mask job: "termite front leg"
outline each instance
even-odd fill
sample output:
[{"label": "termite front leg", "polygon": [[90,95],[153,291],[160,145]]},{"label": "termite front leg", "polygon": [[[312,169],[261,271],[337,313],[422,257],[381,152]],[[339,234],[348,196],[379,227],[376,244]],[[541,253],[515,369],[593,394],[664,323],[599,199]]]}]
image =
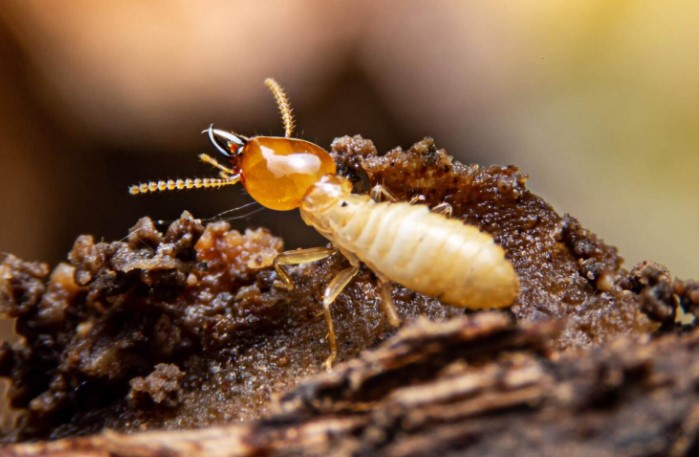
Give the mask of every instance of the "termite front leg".
[{"label": "termite front leg", "polygon": [[331,370],[333,362],[337,354],[337,346],[333,320],[331,314],[330,307],[337,297],[357,274],[359,270],[359,262],[353,262],[354,259],[350,259],[351,266],[339,272],[331,281],[326,288],[323,295],[323,310],[328,328],[328,340],[330,348],[330,355],[323,364],[327,371]]},{"label": "termite front leg", "polygon": [[316,247],[318,248],[299,249],[291,251],[287,251],[280,254],[274,259],[273,265],[275,270],[286,286],[289,290],[293,289],[293,282],[290,275],[281,267],[287,265],[298,265],[313,262],[328,257],[338,251],[332,248]]}]

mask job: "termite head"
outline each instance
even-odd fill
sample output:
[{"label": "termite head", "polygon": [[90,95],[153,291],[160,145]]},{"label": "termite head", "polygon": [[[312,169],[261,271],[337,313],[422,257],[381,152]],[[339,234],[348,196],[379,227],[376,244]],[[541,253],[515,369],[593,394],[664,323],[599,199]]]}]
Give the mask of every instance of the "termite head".
[{"label": "termite head", "polygon": [[276,81],[268,79],[264,82],[270,89],[278,103],[285,129],[285,137],[260,136],[248,137],[214,128],[213,125],[203,132],[208,134],[209,138],[216,149],[230,160],[232,166],[226,167],[206,154],[200,155],[200,159],[219,170],[220,178],[199,178],[153,181],[131,186],[129,190],[133,195],[160,191],[182,189],[217,188],[242,182],[249,195],[262,205],[277,210],[290,210],[300,207],[304,198],[321,178],[327,175],[336,175],[336,166],[330,154],[319,146],[304,140],[292,138],[294,123],[290,105],[285,93]]},{"label": "termite head", "polygon": [[279,84],[269,77],[265,82],[277,102],[285,129],[285,137],[257,136],[249,138],[209,127],[208,131],[209,137],[216,149],[231,160],[232,169],[239,177],[248,193],[262,205],[275,210],[290,210],[300,207],[304,197],[323,176],[336,174],[336,165],[326,150],[312,143],[292,137],[294,122],[291,106],[285,93]]},{"label": "termite head", "polygon": [[304,140],[294,138],[259,136],[248,138],[216,129],[209,128],[209,137],[217,150],[230,158],[232,167],[240,176],[241,181],[249,194],[262,205],[275,210],[291,210],[299,207],[304,197],[323,176],[336,174],[336,166],[329,153],[319,146]]}]

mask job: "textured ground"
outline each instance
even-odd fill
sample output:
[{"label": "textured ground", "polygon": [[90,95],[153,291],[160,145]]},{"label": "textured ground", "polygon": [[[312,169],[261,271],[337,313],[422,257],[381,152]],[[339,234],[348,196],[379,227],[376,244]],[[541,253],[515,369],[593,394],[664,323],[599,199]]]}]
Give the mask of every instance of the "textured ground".
[{"label": "textured ground", "polygon": [[[13,380],[10,395],[13,407],[26,409],[18,426],[5,437],[6,441],[53,438],[92,433],[106,427],[121,431],[197,427],[251,420],[271,414],[269,400],[284,393],[318,372],[328,353],[325,322],[320,314],[319,297],[325,285],[344,264],[339,257],[291,269],[297,287],[292,292],[280,287],[270,262],[282,248],[282,241],[262,229],[240,233],[221,222],[205,227],[186,213],[161,234],[147,217],[139,221],[126,241],[96,244],[90,236],[78,237],[67,261],[51,270],[45,265],[8,256],[0,266],[0,312],[17,319],[16,330],[24,339],[0,348],[0,374]],[[535,354],[591,350],[619,337],[638,338],[675,331],[677,309],[693,314],[699,306],[699,283],[675,280],[661,266],[648,262],[626,271],[615,249],[605,244],[569,216],[560,216],[545,202],[525,188],[526,177],[513,167],[482,167],[457,164],[427,138],[407,151],[397,149],[379,157],[371,142],[356,136],[336,139],[331,150],[341,172],[351,177],[360,192],[379,182],[402,201],[417,198],[430,205],[446,201],[454,207],[454,216],[487,231],[504,247],[521,280],[521,294],[511,310],[512,324],[556,320],[556,330],[537,338]],[[365,268],[333,305],[340,361],[356,358],[362,350],[376,346],[394,333],[381,315],[375,277]],[[393,297],[406,325],[419,315],[442,321],[464,312],[398,286]]]}]

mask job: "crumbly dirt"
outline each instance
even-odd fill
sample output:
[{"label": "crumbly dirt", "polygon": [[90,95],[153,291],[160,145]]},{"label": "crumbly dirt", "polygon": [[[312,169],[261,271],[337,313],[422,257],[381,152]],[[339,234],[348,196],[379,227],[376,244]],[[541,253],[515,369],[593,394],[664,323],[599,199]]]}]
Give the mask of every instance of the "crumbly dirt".
[{"label": "crumbly dirt", "polygon": [[[105,427],[121,431],[186,428],[248,421],[267,415],[270,399],[294,388],[301,381],[318,372],[328,354],[327,329],[318,304],[324,287],[345,264],[339,256],[290,269],[296,286],[291,291],[283,287],[272,267],[273,258],[283,250],[282,240],[261,229],[238,232],[222,221],[205,226],[186,212],[162,234],[148,217],[140,220],[123,242],[95,242],[91,236],[79,236],[66,262],[54,267],[9,256],[0,265],[0,312],[15,319],[21,342],[0,347],[0,375],[11,378],[11,406],[25,410],[20,421],[4,440],[50,439],[93,433]],[[555,351],[596,346],[620,335],[636,336],[675,330],[678,310],[692,315],[699,307],[699,284],[673,279],[665,269],[651,262],[626,272],[614,247],[606,245],[571,216],[559,216],[551,206],[525,188],[526,176],[513,167],[485,167],[458,164],[426,138],[407,151],[395,149],[380,157],[371,142],[360,137],[344,137],[334,141],[331,151],[341,173],[350,176],[359,192],[379,183],[400,200],[416,199],[426,204],[451,203],[456,217],[489,233],[504,247],[520,278],[522,292],[509,312],[518,321],[562,320],[561,331],[550,337],[549,349]],[[395,333],[382,316],[376,279],[372,272],[364,268],[332,306],[339,347],[338,362],[352,359]],[[433,320],[447,320],[464,312],[396,285],[393,298],[404,323],[423,315]]]},{"label": "crumbly dirt", "polygon": [[0,452],[9,457],[71,457],[138,456],[144,457],[277,456],[371,456],[404,457],[435,456],[587,456],[688,457],[699,454],[699,327],[685,334],[670,333],[657,338],[618,337],[610,344],[552,354],[549,343],[562,331],[561,321],[518,322],[506,314],[481,312],[438,323],[421,317],[403,327],[396,335],[331,372],[308,378],[275,401],[269,413],[258,420],[197,429],[132,433],[105,432],[84,437],[9,446]]}]

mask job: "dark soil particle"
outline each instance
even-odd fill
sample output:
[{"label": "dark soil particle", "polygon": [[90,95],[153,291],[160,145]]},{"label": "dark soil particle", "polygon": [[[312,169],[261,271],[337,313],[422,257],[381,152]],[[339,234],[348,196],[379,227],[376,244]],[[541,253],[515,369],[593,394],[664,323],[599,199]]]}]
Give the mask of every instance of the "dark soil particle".
[{"label": "dark soil particle", "polygon": [[[9,396],[13,407],[24,410],[18,425],[4,440],[50,439],[91,433],[106,427],[122,431],[193,427],[250,420],[265,414],[271,395],[286,393],[302,379],[319,372],[328,353],[327,328],[320,312],[320,297],[324,287],[345,264],[338,256],[290,269],[296,286],[291,291],[282,287],[272,267],[273,258],[283,250],[282,240],[261,229],[238,232],[222,221],[205,226],[186,212],[162,234],[148,217],[140,220],[124,242],[95,242],[91,236],[79,236],[66,262],[51,271],[46,265],[9,256],[0,264],[0,312],[15,319],[21,342],[0,347],[0,374],[12,380]],[[559,216],[548,204],[525,188],[526,176],[513,167],[486,167],[459,164],[427,138],[406,151],[397,148],[380,157],[371,142],[357,136],[336,139],[331,151],[341,173],[349,176],[360,190],[379,183],[400,200],[416,199],[431,206],[444,202],[451,204],[456,217],[491,234],[505,249],[520,277],[521,293],[510,311],[518,321],[565,320],[561,333],[549,341],[552,351],[597,345],[619,335],[641,335],[674,328],[678,304],[686,314],[699,309],[699,283],[675,280],[662,267],[649,263],[626,272],[615,248],[606,245],[571,216]],[[339,347],[339,362],[353,358],[395,333],[382,316],[376,277],[365,268],[332,305]],[[440,321],[462,314],[463,310],[442,305],[438,300],[395,286],[393,299],[404,322],[422,315]]]},{"label": "dark soil particle", "polygon": [[131,391],[128,398],[133,401],[131,406],[138,406],[138,401],[147,395],[150,400],[160,405],[168,407],[174,407],[179,404],[181,392],[180,380],[184,377],[184,373],[174,364],[166,364],[162,363],[156,365],[153,372],[146,377],[136,377],[130,380]]}]

